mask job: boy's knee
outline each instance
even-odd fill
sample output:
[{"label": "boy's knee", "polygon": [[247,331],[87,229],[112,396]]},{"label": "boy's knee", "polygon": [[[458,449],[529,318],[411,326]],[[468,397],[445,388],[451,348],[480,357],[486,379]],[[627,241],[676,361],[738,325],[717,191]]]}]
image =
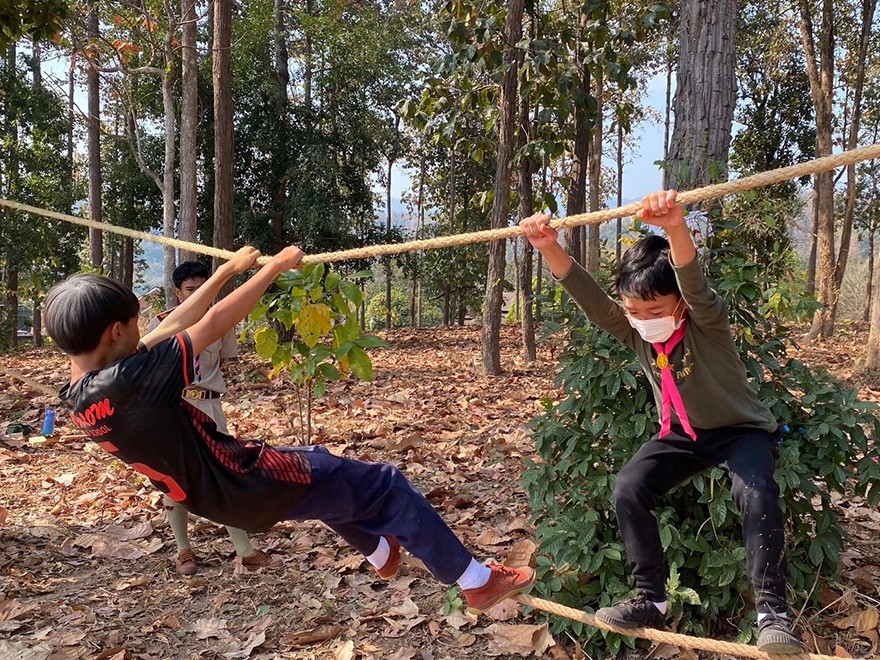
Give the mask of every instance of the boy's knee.
[{"label": "boy's knee", "polygon": [[633,501],[637,501],[644,485],[642,478],[633,471],[624,467],[618,474],[613,486],[613,497],[616,505]]},{"label": "boy's knee", "polygon": [[733,479],[731,487],[731,494],[735,502],[739,504],[741,509],[745,509],[751,504],[757,504],[768,500],[775,503],[779,496],[779,489],[778,485],[772,477],[766,477],[758,475],[754,475],[746,479]]}]

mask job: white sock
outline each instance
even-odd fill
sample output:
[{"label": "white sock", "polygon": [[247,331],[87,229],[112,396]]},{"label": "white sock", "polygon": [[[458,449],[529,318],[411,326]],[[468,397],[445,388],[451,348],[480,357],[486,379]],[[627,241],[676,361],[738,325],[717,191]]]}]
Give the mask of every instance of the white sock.
[{"label": "white sock", "polygon": [[491,569],[487,566],[481,564],[472,558],[470,563],[456,583],[463,590],[480,588],[486,585],[491,576]]},{"label": "white sock", "polygon": [[379,542],[375,551],[367,557],[368,562],[373,566],[377,568],[382,568],[387,562],[390,556],[390,545],[385,537],[383,536],[379,538]]},{"label": "white sock", "polygon": [[664,601],[660,602],[651,602],[659,610],[661,614],[665,615],[667,613],[668,605],[668,601]]},{"label": "white sock", "polygon": [[[759,612],[757,615],[757,622],[760,623],[762,619],[770,615],[771,613]],[[787,613],[778,614],[772,613],[773,614],[779,618],[788,619]]]}]

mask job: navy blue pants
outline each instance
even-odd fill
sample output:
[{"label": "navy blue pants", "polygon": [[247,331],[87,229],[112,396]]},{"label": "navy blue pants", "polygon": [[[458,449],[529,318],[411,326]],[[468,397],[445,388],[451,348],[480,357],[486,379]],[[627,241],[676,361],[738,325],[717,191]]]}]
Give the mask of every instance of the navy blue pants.
[{"label": "navy blue pants", "polygon": [[723,468],[730,476],[732,497],[742,516],[742,527],[747,556],[747,568],[755,592],[757,612],[786,612],[786,566],[784,556],[784,532],[781,509],[778,502],[779,488],[773,477],[777,436],[760,429],[729,427],[708,430],[696,429],[698,441],[692,441],[679,426],[673,426],[670,434],[662,438],[656,436],[642,446],[618,474],[614,487],[614,494],[618,523],[638,590],[645,592],[653,602],[665,601],[666,568],[656,519],[652,512],[661,496],[689,478],[714,466]]},{"label": "navy blue pants", "polygon": [[334,456],[322,447],[291,447],[281,451],[303,451],[311,467],[311,484],[286,518],[294,520],[321,520],[366,557],[376,550],[381,536],[394,535],[403,547],[423,562],[433,575],[444,584],[454,584],[461,576],[473,558],[422,494],[415,490],[398,469],[390,465],[353,460]]}]

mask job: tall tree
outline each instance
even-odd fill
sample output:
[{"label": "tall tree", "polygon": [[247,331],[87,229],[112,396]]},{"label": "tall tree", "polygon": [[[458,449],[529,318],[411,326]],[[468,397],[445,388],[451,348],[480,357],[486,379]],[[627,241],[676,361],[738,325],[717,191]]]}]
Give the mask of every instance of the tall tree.
[{"label": "tall tree", "polygon": [[[833,141],[833,103],[835,70],[834,53],[834,0],[820,0],[821,21],[817,36],[812,3],[807,0],[798,0],[800,15],[800,30],[805,56],[815,114],[816,134],[816,157],[831,156]],[[815,314],[810,332],[810,338],[828,337],[833,330],[832,307],[835,296],[834,285],[835,258],[834,251],[834,195],[833,172],[825,172],[814,175],[814,185],[817,220],[818,300],[823,306]]]},{"label": "tall tree", "polygon": [[[96,0],[89,0],[87,7],[87,32],[90,43],[86,48],[86,56],[89,62],[87,69],[87,99],[88,109],[87,132],[88,145],[89,217],[96,222],[103,222],[102,203],[101,155],[100,124],[100,85],[97,56],[97,42],[99,38],[99,20]],[[91,267],[99,270],[103,264],[103,238],[101,230],[89,229],[89,250]]]},{"label": "tall tree", "polygon": [[[232,0],[215,0],[214,5],[214,23],[212,59],[214,106],[214,219],[213,242],[214,247],[232,250],[234,231],[234,146],[231,63],[232,9]],[[218,268],[221,260],[215,257],[213,265],[214,269]],[[230,287],[226,287],[223,296]]]},{"label": "tall tree", "polygon": [[[511,162],[516,142],[515,125],[517,109],[517,89],[518,69],[517,45],[522,37],[524,0],[513,0],[508,6],[505,21],[504,36],[505,47],[503,57],[504,65],[500,97],[501,115],[491,223],[492,228],[506,227],[509,221],[510,183]],[[500,348],[500,331],[505,275],[505,240],[491,242],[489,249],[489,265],[487,274],[486,293],[481,335],[482,339],[482,362],[485,375],[501,375]]]},{"label": "tall tree", "polygon": [[[846,141],[846,149],[850,150],[855,149],[858,145],[862,116],[862,103],[866,74],[866,61],[873,28],[877,0],[862,0],[861,22],[857,48],[849,48],[850,53],[856,52],[855,58],[849,57],[848,77],[852,80],[851,85],[853,101],[849,116],[849,134]],[[856,204],[856,165],[852,164],[846,168],[847,179],[844,214],[842,224],[840,245],[833,275],[833,299],[829,316],[832,331],[836,318],[841,288],[848,261]]]},{"label": "tall tree", "polygon": [[676,77],[677,85],[674,103],[675,122],[669,150],[667,188],[678,188],[704,185],[726,177],[733,116],[736,100],[736,61],[735,52],[738,4],[737,0],[720,0],[710,3],[699,0],[682,0],[679,34],[679,57]]},{"label": "tall tree", "polygon": [[[182,94],[180,114],[180,160],[179,173],[180,181],[179,226],[178,234],[180,239],[192,242],[197,242],[198,181],[197,174],[197,133],[199,113],[198,98],[197,12],[195,0],[181,0],[181,84]],[[179,256],[179,263],[196,259],[196,253],[182,250]]]}]

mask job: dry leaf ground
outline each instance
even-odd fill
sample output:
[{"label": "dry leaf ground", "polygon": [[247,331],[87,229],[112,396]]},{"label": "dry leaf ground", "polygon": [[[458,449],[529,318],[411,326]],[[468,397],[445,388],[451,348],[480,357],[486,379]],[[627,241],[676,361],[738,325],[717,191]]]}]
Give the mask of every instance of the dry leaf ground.
[{"label": "dry leaf ground", "polygon": [[[232,545],[222,528],[198,519],[191,522],[192,538],[202,566],[194,579],[177,576],[172,562],[174,549],[157,492],[140,476],[79,436],[64,412],[59,413],[58,434],[46,442],[0,437],[0,658],[45,659],[100,658],[382,658],[386,660],[539,656],[559,658],[577,657],[577,648],[567,639],[552,640],[540,616],[524,615],[510,603],[479,619],[461,614],[456,589],[448,589],[413,568],[388,585],[373,575],[366,563],[319,523],[282,523],[254,540],[261,548],[284,557],[281,570],[248,573],[235,561]],[[558,394],[553,382],[558,344],[542,345],[538,364],[527,365],[520,359],[516,328],[504,328],[503,359],[507,374],[497,379],[479,376],[479,329],[396,330],[387,336],[391,348],[374,352],[375,382],[335,384],[315,407],[315,440],[346,456],[395,463],[421,489],[480,558],[503,558],[513,543],[530,539],[526,494],[519,485],[523,459],[532,453],[526,424],[537,412],[541,398]],[[823,611],[803,613],[812,643],[823,653],[846,649],[858,658],[878,651],[877,607],[880,602],[880,513],[852,500],[839,504],[855,542],[843,559],[843,589],[822,592]],[[228,368],[230,428],[239,435],[288,445],[298,435],[297,402],[289,386],[266,380],[264,366],[247,352]],[[42,410],[51,400],[18,383],[0,382],[0,431],[10,420],[40,427]],[[54,388],[65,380],[66,361],[51,350],[34,350],[4,358],[4,364]],[[842,371],[864,346],[864,328],[855,327],[843,342],[808,349],[804,359]],[[877,381],[855,382],[867,399],[880,393]]]}]

